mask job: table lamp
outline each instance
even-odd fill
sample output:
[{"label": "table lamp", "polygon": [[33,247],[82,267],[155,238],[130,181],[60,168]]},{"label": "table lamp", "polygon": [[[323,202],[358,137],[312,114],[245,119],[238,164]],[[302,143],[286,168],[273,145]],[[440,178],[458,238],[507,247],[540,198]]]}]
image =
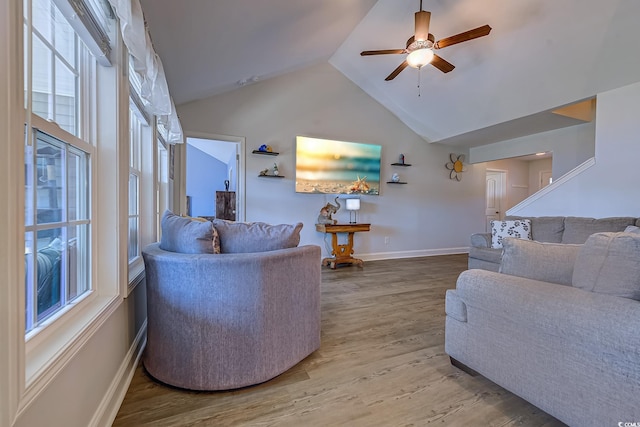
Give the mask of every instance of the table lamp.
[{"label": "table lamp", "polygon": [[350,215],[350,224],[355,224],[357,221],[357,212],[360,208],[360,199],[358,198],[349,198],[344,200],[346,200],[346,209],[349,211]]}]

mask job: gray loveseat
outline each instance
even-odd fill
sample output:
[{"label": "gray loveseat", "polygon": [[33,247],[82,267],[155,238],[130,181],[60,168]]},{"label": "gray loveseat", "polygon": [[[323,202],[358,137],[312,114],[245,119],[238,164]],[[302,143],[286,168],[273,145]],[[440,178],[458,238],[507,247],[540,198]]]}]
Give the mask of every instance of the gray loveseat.
[{"label": "gray loveseat", "polygon": [[[541,242],[554,243],[583,244],[591,234],[599,232],[623,232],[627,226],[633,225],[640,226],[640,219],[633,217],[614,217],[597,219],[582,217],[567,217],[559,216],[537,217],[528,217],[508,216],[504,220],[512,220],[528,218],[531,222],[532,240]],[[476,233],[471,235],[468,263],[468,269],[482,269],[492,271],[498,271],[502,255],[502,248],[492,248],[492,238],[491,233]]]},{"label": "gray loveseat", "polygon": [[470,372],[474,371],[527,400],[570,426],[590,427],[617,426],[621,423],[640,421],[640,235],[632,233],[596,233],[582,245],[543,243],[512,238],[505,239],[501,273],[477,269],[465,271],[459,277],[455,289],[446,292],[446,326],[445,351],[452,359],[452,363]]},{"label": "gray loveseat", "polygon": [[[164,383],[191,390],[227,390],[257,384],[275,377],[296,364],[320,347],[320,247],[314,245],[298,246],[301,224],[272,226],[264,223],[215,223],[194,221],[164,213],[162,242],[147,246],[143,252],[146,273],[148,326],[146,347],[143,356],[144,366],[151,375]],[[222,253],[211,253],[218,243]]]}]

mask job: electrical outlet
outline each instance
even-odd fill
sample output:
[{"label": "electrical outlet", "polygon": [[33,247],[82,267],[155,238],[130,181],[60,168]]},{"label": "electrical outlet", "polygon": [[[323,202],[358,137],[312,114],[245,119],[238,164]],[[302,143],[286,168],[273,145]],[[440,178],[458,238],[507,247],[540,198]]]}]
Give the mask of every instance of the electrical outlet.
[{"label": "electrical outlet", "polygon": [[385,236],[384,239],[384,244],[386,245],[390,243],[390,238],[389,236]]}]

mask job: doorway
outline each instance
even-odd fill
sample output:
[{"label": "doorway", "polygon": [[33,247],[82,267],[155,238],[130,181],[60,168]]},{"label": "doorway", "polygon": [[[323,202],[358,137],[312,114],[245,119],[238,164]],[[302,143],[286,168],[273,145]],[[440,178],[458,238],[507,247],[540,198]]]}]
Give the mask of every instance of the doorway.
[{"label": "doorway", "polygon": [[552,174],[552,171],[550,170],[543,170],[539,172],[539,185],[538,190],[540,190],[553,182]]},{"label": "doorway", "polygon": [[504,217],[504,211],[507,205],[506,194],[506,176],[507,172],[503,170],[486,169],[486,186],[485,193],[486,205],[485,209],[486,223],[486,232],[491,232],[491,220],[502,220]]},{"label": "doorway", "polygon": [[244,138],[218,135],[188,134],[186,140],[185,149],[186,153],[183,189],[186,203],[186,213],[190,216],[225,219],[237,221],[244,221],[245,217],[244,158]]}]

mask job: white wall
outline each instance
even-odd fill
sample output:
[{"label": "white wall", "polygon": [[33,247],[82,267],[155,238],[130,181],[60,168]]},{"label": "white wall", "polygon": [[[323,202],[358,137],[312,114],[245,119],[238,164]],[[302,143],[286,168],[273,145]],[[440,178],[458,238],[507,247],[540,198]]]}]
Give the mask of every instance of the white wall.
[{"label": "white wall", "polygon": [[539,190],[540,182],[540,173],[543,171],[552,171],[553,161],[551,158],[543,158],[543,159],[531,161],[529,163],[529,195],[533,194]]},{"label": "white wall", "polygon": [[637,162],[640,157],[640,144],[638,140],[640,133],[640,121],[638,117],[640,110],[640,82],[632,85],[606,92],[598,95],[596,122],[595,164],[586,170],[563,183],[554,182],[543,196],[515,208],[511,214],[536,216],[543,215],[568,215],[597,217],[618,216],[640,216],[640,200],[638,186],[640,179],[640,169]]},{"label": "white wall", "polygon": [[595,123],[593,122],[550,131],[472,148],[470,149],[469,162],[474,163],[485,162],[499,159],[510,158],[548,151],[553,153],[553,176],[555,180],[593,156],[595,151]]},{"label": "white wall", "polygon": [[[419,255],[466,250],[471,233],[484,229],[484,167],[469,165],[460,182],[450,180],[445,164],[449,161],[450,147],[426,143],[388,111],[330,65],[321,64],[306,69],[244,87],[232,92],[179,106],[178,111],[185,132],[232,135],[246,137],[246,220],[279,223],[303,222],[302,243],[323,245],[324,235],[315,231],[315,224],[320,208],[334,196],[295,193],[295,136],[300,135],[382,145],[382,181],[389,180],[393,172],[398,172],[407,185],[389,185],[382,182],[380,196],[364,196],[358,221],[372,223],[372,232],[356,234],[356,254],[370,258]],[[256,177],[262,168],[272,166],[273,160],[277,160],[283,179],[267,179]],[[275,158],[250,154],[262,144],[269,144],[281,154]],[[400,152],[413,167],[399,168],[389,165],[397,161]],[[340,211],[337,216],[342,221],[348,221],[348,211]],[[385,236],[390,237],[390,244],[384,244]]]}]

